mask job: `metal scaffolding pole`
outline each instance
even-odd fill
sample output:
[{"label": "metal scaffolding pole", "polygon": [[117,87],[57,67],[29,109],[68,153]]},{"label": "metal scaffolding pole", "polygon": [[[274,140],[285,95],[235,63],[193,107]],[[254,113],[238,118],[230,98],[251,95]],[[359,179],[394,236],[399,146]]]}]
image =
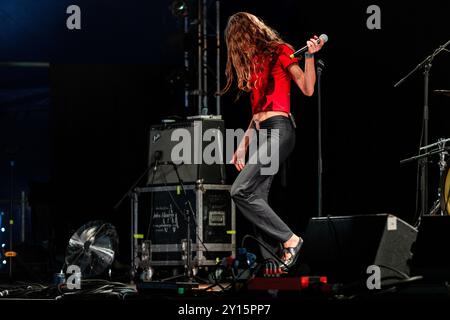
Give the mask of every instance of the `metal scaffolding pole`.
[{"label": "metal scaffolding pole", "polygon": [[201,112],[202,116],[208,114],[208,55],[208,31],[207,25],[208,19],[208,0],[203,0],[202,5],[203,9],[202,10],[202,34],[203,38],[202,59],[202,70],[203,80],[201,93],[203,102]]},{"label": "metal scaffolding pole", "polygon": [[[197,89],[193,93],[198,95],[198,107],[197,111],[199,115],[206,115],[210,113],[209,102],[210,97],[207,93],[215,91],[216,115],[221,115],[221,98],[219,94],[221,87],[221,80],[220,47],[221,43],[220,38],[220,0],[198,0],[197,15],[198,22],[197,31],[197,62],[198,66],[197,71]],[[215,3],[215,24],[208,23],[209,14],[208,7]],[[212,73],[215,78],[214,80],[210,77]],[[210,54],[215,54],[215,60]],[[215,47],[214,51],[208,49]],[[215,87],[212,81],[212,80],[215,81]],[[210,33],[207,32],[209,28]],[[211,63],[216,65],[210,65]],[[213,43],[213,38],[215,43]]]},{"label": "metal scaffolding pole", "polygon": [[220,0],[216,0],[216,114],[219,115],[221,114],[221,97],[219,93],[221,89],[221,80],[220,73],[221,75],[220,54]]},{"label": "metal scaffolding pole", "polygon": [[199,22],[197,27],[198,29],[197,35],[198,51],[197,60],[198,58],[198,71],[198,85],[197,89],[198,101],[198,114],[200,115],[202,111],[203,98],[202,87],[203,87],[202,82],[203,78],[202,77],[202,28],[203,24],[202,17],[202,7],[200,4],[200,0],[199,0],[198,7],[198,22]]},{"label": "metal scaffolding pole", "polygon": [[[184,76],[187,78],[190,70],[189,63],[189,51],[187,47],[187,40],[189,32],[189,18],[187,14],[184,18],[184,68],[185,68],[184,72]],[[189,80],[185,79],[184,101],[184,105],[187,110],[189,107],[189,99],[190,89]]]}]

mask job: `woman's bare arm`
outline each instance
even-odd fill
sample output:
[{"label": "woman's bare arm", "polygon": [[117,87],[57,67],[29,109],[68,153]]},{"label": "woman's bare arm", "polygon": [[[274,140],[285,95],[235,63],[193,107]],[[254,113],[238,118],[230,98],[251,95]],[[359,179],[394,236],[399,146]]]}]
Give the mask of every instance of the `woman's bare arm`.
[{"label": "woman's bare arm", "polygon": [[314,58],[313,54],[321,49],[324,43],[322,40],[319,45],[317,42],[317,36],[316,36],[308,41],[307,40],[308,51],[308,55],[305,59],[305,71],[302,70],[299,65],[295,63],[290,65],[288,68],[291,77],[303,93],[307,96],[312,96],[314,92],[314,88],[316,80],[316,76]]}]

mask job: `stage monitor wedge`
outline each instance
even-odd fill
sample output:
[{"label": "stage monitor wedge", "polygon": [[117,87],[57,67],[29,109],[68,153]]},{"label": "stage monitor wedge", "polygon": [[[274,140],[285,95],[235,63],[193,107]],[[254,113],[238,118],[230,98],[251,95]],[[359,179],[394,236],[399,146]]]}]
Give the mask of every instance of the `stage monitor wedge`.
[{"label": "stage monitor wedge", "polygon": [[340,283],[360,282],[364,284],[369,276],[367,268],[372,265],[380,266],[381,278],[388,277],[402,277],[401,273],[409,274],[409,264],[411,257],[411,247],[417,236],[417,230],[406,222],[392,215],[386,214],[376,214],[374,215],[340,216],[334,216],[315,218],[310,219],[304,239],[305,243],[300,259],[304,263],[309,267],[309,272],[313,275],[319,275],[328,276],[331,282]]}]

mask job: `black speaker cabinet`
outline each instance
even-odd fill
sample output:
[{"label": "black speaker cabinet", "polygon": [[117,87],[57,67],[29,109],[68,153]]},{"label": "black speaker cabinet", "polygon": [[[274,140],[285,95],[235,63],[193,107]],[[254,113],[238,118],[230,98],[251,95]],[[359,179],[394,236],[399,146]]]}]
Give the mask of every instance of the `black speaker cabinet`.
[{"label": "black speaker cabinet", "polygon": [[450,255],[449,251],[450,235],[450,216],[424,216],[421,220],[417,239],[412,248],[413,257],[411,263],[411,271],[413,275],[421,275],[429,279],[441,279],[450,280]]},{"label": "black speaker cabinet", "polygon": [[363,281],[368,278],[367,267],[371,265],[376,265],[380,267],[382,277],[400,276],[398,272],[393,271],[392,268],[409,275],[408,261],[411,257],[411,246],[416,238],[417,232],[415,228],[395,216],[386,214],[375,214],[377,215],[341,216],[314,218],[310,220],[304,237],[305,241],[302,254],[300,258],[309,268],[311,274],[328,276],[331,282],[345,283]]},{"label": "black speaker cabinet", "polygon": [[[181,179],[184,183],[195,183],[200,182],[206,184],[225,184],[224,149],[224,124],[223,120],[212,118],[195,118],[182,122],[170,123],[152,126],[149,133],[149,150],[148,163],[152,168],[149,172],[147,180],[147,185],[155,185],[178,184],[179,182],[173,163],[172,154],[172,150],[178,151],[182,143],[188,146],[183,150],[187,152],[174,152],[178,155],[187,156],[187,160],[177,166],[178,172]],[[204,153],[211,154],[218,159],[222,159],[220,163],[206,163]],[[158,164],[155,168],[156,160],[158,160]],[[217,155],[215,151],[219,151]]]}]

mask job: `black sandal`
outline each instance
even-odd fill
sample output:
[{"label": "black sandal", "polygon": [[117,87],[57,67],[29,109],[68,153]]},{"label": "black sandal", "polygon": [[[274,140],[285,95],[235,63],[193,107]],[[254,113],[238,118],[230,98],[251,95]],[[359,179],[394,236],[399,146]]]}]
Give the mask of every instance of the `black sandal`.
[{"label": "black sandal", "polygon": [[283,248],[285,249],[283,251],[285,255],[286,253],[290,254],[290,256],[287,260],[283,260],[284,264],[281,265],[281,268],[285,270],[290,268],[295,265],[299,255],[299,252],[302,246],[304,241],[301,239],[300,239],[298,244],[294,247]]}]

